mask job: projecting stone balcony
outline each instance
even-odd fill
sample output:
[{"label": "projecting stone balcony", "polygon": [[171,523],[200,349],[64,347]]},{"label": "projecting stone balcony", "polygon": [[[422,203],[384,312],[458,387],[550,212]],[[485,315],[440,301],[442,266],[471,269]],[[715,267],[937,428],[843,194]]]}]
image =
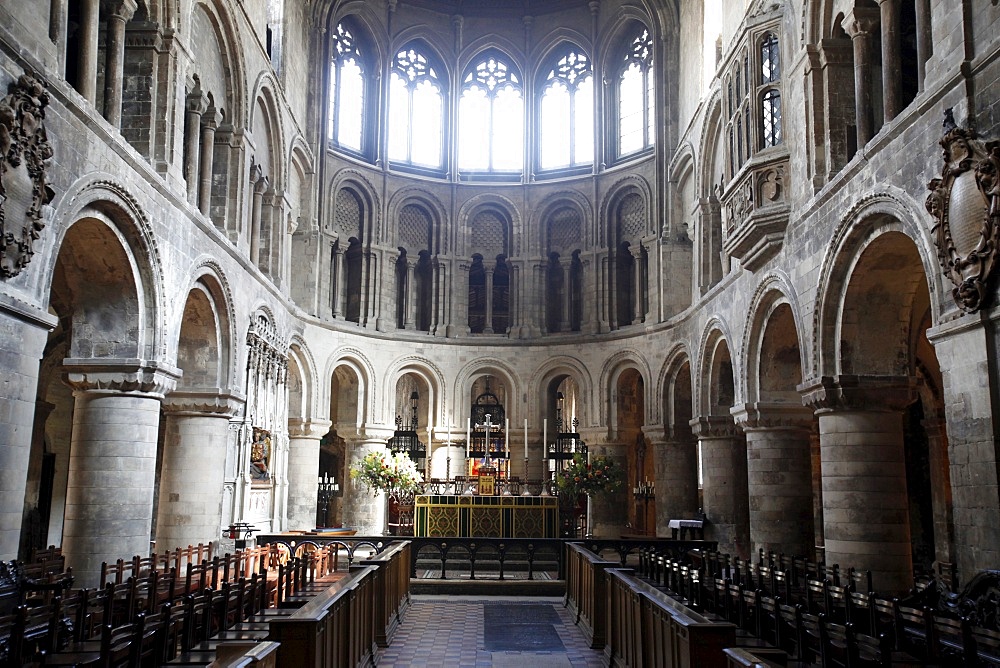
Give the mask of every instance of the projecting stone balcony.
[{"label": "projecting stone balcony", "polygon": [[739,259],[743,266],[752,272],[758,269],[781,248],[789,218],[790,208],[787,197],[787,186],[785,179],[788,169],[787,154],[778,158],[765,161],[752,160],[723,193],[724,237],[723,249],[730,256]]}]

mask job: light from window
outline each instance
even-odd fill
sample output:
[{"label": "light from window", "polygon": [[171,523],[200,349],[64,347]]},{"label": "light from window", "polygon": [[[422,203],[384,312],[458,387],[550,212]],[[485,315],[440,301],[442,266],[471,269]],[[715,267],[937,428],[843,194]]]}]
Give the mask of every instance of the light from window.
[{"label": "light from window", "polygon": [[723,13],[722,8],[722,0],[705,0],[703,7],[703,76],[704,86],[703,90],[707,90],[716,73],[719,63],[716,45],[721,41],[721,29]]},{"label": "light from window", "polygon": [[359,51],[351,32],[341,23],[333,40],[334,47],[333,60],[331,66],[331,87],[329,125],[329,136],[339,146],[350,150],[361,151],[364,111],[364,78]]},{"label": "light from window", "polygon": [[619,72],[618,99],[619,144],[618,155],[626,155],[652,146],[654,122],[653,106],[654,94],[652,59],[652,39],[647,30],[643,29],[641,33],[632,39],[624,58],[624,66]]},{"label": "light from window", "polygon": [[779,47],[777,38],[774,33],[768,33],[762,42],[761,51],[761,83],[765,84],[775,82],[780,79],[780,68]]},{"label": "light from window", "polygon": [[573,51],[560,58],[548,75],[542,94],[540,109],[540,166],[545,169],[577,166],[592,163],[594,154],[593,135],[593,78],[589,60],[584,54]]},{"label": "light from window", "polygon": [[523,152],[523,100],[519,78],[504,61],[493,55],[479,62],[464,78],[459,113],[460,124],[459,165],[462,169],[493,171],[512,171],[521,169]]},{"label": "light from window", "polygon": [[762,106],[762,116],[763,126],[762,141],[765,148],[780,144],[782,140],[781,131],[781,107],[780,92],[775,89],[770,89],[763,95]]},{"label": "light from window", "polygon": [[389,160],[434,168],[441,167],[442,161],[443,95],[436,71],[430,66],[426,57],[413,47],[398,52],[390,79],[389,102]]}]

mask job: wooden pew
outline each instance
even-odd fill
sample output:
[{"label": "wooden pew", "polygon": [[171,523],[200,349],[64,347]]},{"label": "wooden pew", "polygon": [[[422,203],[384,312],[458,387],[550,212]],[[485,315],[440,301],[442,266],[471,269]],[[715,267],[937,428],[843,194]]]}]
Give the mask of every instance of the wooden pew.
[{"label": "wooden pew", "polygon": [[581,546],[567,542],[565,546],[566,582],[567,591],[565,603],[571,612],[575,613],[575,620],[588,638],[590,647],[594,649],[604,648],[606,641],[606,570],[620,566],[618,562],[605,561],[597,555]]}]

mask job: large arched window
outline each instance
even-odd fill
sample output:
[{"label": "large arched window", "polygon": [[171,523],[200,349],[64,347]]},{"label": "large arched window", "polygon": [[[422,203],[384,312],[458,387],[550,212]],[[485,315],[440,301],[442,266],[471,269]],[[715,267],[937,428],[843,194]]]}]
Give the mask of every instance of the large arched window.
[{"label": "large arched window", "polygon": [[761,149],[780,144],[782,140],[781,101],[781,93],[779,88],[781,75],[779,45],[777,37],[774,33],[767,33],[762,41],[760,46],[761,68],[760,86],[764,89],[760,97],[761,115]]},{"label": "large arched window", "polygon": [[361,53],[355,38],[345,21],[337,26],[332,42],[332,55],[330,79],[329,139],[336,147],[361,153],[365,147],[363,142],[366,110],[365,99],[365,71]]},{"label": "large arched window", "polygon": [[617,72],[618,156],[628,155],[652,147],[655,139],[655,123],[654,114],[655,86],[653,64],[653,40],[647,29],[643,28],[628,43],[620,68]]},{"label": "large arched window", "polygon": [[435,68],[419,45],[413,44],[399,51],[393,61],[389,89],[389,136],[388,157],[391,162],[437,169],[443,167],[443,127],[444,97],[443,85]]},{"label": "large arched window", "polygon": [[555,56],[553,64],[547,75],[541,88],[539,142],[539,164],[542,169],[569,168],[591,164],[594,158],[594,140],[593,131],[594,111],[593,74],[590,59],[576,48],[568,48]]},{"label": "large arched window", "polygon": [[523,164],[523,95],[521,77],[500,52],[491,51],[479,58],[468,69],[463,78],[459,110],[459,167],[464,170],[483,172],[520,172]]}]

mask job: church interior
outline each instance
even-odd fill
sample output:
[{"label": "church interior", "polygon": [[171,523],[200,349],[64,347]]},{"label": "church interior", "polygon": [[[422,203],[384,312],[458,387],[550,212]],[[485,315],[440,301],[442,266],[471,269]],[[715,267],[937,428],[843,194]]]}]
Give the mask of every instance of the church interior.
[{"label": "church interior", "polygon": [[[946,567],[962,584],[1000,565],[1000,311],[993,268],[1000,250],[1000,3],[994,0],[254,0],[11,0],[0,8],[0,560],[21,560],[54,546],[80,586],[99,586],[104,562],[235,537],[234,526],[262,536],[297,531],[422,536],[477,527],[493,536],[537,536],[573,538],[670,538],[680,526],[742,561],[787,554],[869,572],[875,590],[900,594]],[[358,475],[375,457],[400,452],[422,480],[415,497],[374,488]],[[558,503],[561,474],[598,463],[619,478],[568,511]],[[477,503],[508,498],[517,523],[484,529],[475,522]]]}]

